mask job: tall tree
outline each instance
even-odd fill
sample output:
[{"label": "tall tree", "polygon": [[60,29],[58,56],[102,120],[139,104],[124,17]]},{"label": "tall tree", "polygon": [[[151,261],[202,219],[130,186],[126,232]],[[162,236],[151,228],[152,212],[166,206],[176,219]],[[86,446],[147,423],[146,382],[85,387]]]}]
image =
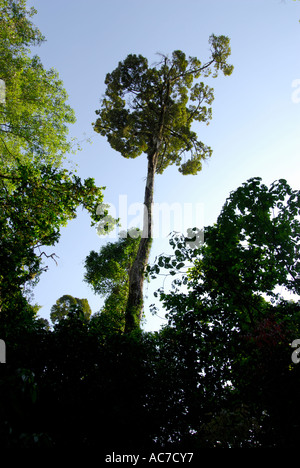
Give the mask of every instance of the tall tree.
[{"label": "tall tree", "polygon": [[[201,169],[203,160],[211,156],[212,150],[198,139],[196,132],[191,128],[194,121],[208,123],[211,118],[211,104],[213,100],[213,89],[199,81],[200,76],[208,77],[212,72],[215,78],[220,70],[226,75],[232,74],[233,66],[228,64],[227,60],[231,52],[229,37],[211,35],[209,41],[211,48],[211,56],[207,63],[203,64],[195,57],[188,57],[180,49],[173,52],[171,58],[164,56],[156,66],[150,67],[146,58],[140,55],[130,55],[111,73],[107,74],[105,82],[107,88],[99,110],[95,111],[98,117],[94,125],[95,131],[106,137],[111,146],[126,158],[134,158],[144,153],[148,156],[148,168],[144,199],[144,223],[142,236],[137,255],[130,272],[129,293],[126,310],[126,326],[125,331],[129,332],[139,326],[143,307],[143,289],[144,275],[151,247],[152,233],[152,210],[155,173],[161,174],[169,165],[176,164],[182,174],[197,174]],[[186,153],[190,153],[190,159],[185,160]]]}]

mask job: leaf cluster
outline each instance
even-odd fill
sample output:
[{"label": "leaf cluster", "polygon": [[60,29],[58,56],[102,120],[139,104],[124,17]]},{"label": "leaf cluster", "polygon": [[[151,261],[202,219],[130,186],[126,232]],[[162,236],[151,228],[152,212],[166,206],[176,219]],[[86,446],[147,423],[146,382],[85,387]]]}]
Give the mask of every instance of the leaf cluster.
[{"label": "leaf cluster", "polygon": [[128,282],[128,277],[131,266],[137,251],[140,239],[135,236],[131,236],[129,231],[126,236],[120,237],[117,242],[109,242],[102,246],[99,252],[93,251],[90,252],[85,261],[85,268],[86,270],[84,280],[89,284],[90,284],[96,294],[106,295],[110,293],[115,287],[119,287]]},{"label": "leaf cluster", "polygon": [[90,285],[95,293],[105,297],[104,305],[98,313],[94,315],[92,319],[93,327],[98,330],[100,329],[103,336],[110,336],[113,334],[123,332],[125,324],[125,313],[129,289],[129,276],[132,264],[136,256],[140,241],[139,230],[134,228],[120,234],[120,238],[115,242],[110,242],[101,247],[100,252],[91,251],[85,261],[85,270],[84,281]]},{"label": "leaf cluster", "polygon": [[[214,78],[221,70],[226,76],[232,72],[233,66],[226,64],[230,51],[229,39],[224,36],[212,35],[209,40],[211,47],[211,56],[208,62],[203,64],[195,57],[188,57],[180,50],[174,51],[171,57],[162,56],[161,61],[153,67],[148,66],[148,61],[144,56],[131,54],[112,72],[107,74],[105,82],[106,86],[105,94],[101,102],[101,108],[95,112],[98,116],[94,126],[94,130],[107,138],[110,145],[124,157],[129,158],[134,158],[144,153],[150,155],[159,150],[159,158],[156,171],[161,174],[166,167],[175,163],[183,174],[196,174],[201,168],[201,160],[211,156],[211,149],[197,139],[197,134],[191,129],[194,121],[209,123],[212,114],[210,106],[213,100],[213,89],[198,80],[202,74],[205,77],[209,76],[214,68]],[[186,162],[184,157],[186,153],[190,154],[190,159]]]},{"label": "leaf cluster", "polygon": [[50,315],[51,320],[53,324],[57,323],[64,319],[69,317],[73,312],[73,311],[77,309],[81,311],[81,316],[82,320],[89,320],[92,312],[87,299],[81,299],[74,297],[70,295],[62,295],[51,308]]},{"label": "leaf cluster", "polygon": [[[25,287],[26,283],[38,278],[43,270],[42,263],[44,259],[50,257],[54,259],[55,254],[47,255],[44,251],[45,246],[53,246],[59,240],[61,228],[77,216],[77,210],[80,205],[91,214],[91,223],[95,224],[102,217],[97,214],[97,205],[103,201],[102,189],[97,187],[92,179],[82,180],[63,169],[57,169],[46,166],[38,169],[30,165],[19,165],[18,168],[6,175],[0,176],[0,204],[1,208],[0,221],[0,241],[1,253],[0,274],[2,286],[0,295],[2,304],[9,299],[9,291]],[[7,187],[7,179],[10,183]]]},{"label": "leaf cluster", "polygon": [[[184,236],[173,235],[171,244],[174,250],[174,260],[169,256],[162,256],[150,269],[154,277],[163,268],[173,267],[172,275],[184,273],[183,266],[187,269],[186,280],[193,298],[198,297],[198,302],[211,306],[218,306],[221,314],[217,320],[228,321],[231,316],[237,318],[236,311],[239,310],[246,322],[252,322],[264,307],[264,301],[268,298],[273,303],[282,299],[278,291],[283,288],[294,294],[299,294],[299,250],[300,228],[299,220],[300,208],[299,191],[291,189],[285,180],[275,181],[269,188],[262,183],[260,178],[252,178],[230,194],[215,225],[204,228],[204,244],[195,250],[190,249]],[[172,309],[176,302],[175,298],[161,292],[165,306]]]},{"label": "leaf cluster", "polygon": [[53,69],[45,70],[38,56],[31,54],[30,47],[35,47],[43,42],[44,38],[40,32],[32,23],[29,18],[35,14],[34,8],[27,12],[25,1],[1,0],[0,37],[0,78],[4,84],[5,97],[0,106],[0,150],[1,154],[0,167],[2,171],[8,167],[15,167],[19,163],[23,164],[30,160],[35,164],[44,163],[59,164],[64,156],[73,149],[71,143],[67,138],[68,134],[68,125],[75,122],[74,112],[67,103],[67,94],[57,72]]}]

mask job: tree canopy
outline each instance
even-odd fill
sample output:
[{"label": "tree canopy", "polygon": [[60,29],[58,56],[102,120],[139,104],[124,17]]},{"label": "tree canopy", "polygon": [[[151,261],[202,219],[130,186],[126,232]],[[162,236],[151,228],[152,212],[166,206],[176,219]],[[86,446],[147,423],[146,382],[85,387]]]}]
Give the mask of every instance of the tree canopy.
[{"label": "tree canopy", "polygon": [[[269,188],[258,178],[252,178],[230,194],[215,224],[204,229],[204,244],[197,249],[192,249],[184,235],[174,234],[169,242],[175,251],[172,256],[162,254],[154,265],[148,268],[149,275],[172,274],[174,279],[172,289],[168,292],[161,288],[158,293],[167,314],[168,324],[162,331],[165,346],[168,350],[168,366],[175,365],[178,392],[184,384],[185,403],[180,420],[186,419],[186,427],[193,427],[197,443],[211,448],[284,447],[295,444],[295,434],[299,432],[298,413],[293,410],[297,405],[288,390],[299,379],[299,370],[291,362],[291,343],[300,333],[299,281],[300,207],[300,192],[291,188],[285,180],[275,181]],[[206,395],[212,395],[211,401]]]},{"label": "tree canopy", "polygon": [[70,295],[64,295],[59,298],[56,302],[51,308],[50,317],[53,324],[57,323],[66,318],[77,308],[81,310],[82,314],[82,320],[89,320],[92,312],[87,299],[82,299],[76,298]]},{"label": "tree canopy", "polygon": [[6,174],[8,169],[27,162],[32,161],[36,165],[47,163],[58,165],[64,156],[72,150],[72,144],[68,139],[68,126],[75,122],[75,114],[67,102],[68,96],[57,71],[53,69],[45,70],[38,56],[31,53],[31,48],[41,45],[45,38],[30,19],[36,12],[34,8],[27,10],[26,0],[1,0],[0,37],[1,56],[0,61],[0,77],[3,81],[5,86],[5,99],[0,106],[0,149],[1,153],[0,170],[2,174]]},{"label": "tree canopy", "polygon": [[[189,261],[187,274],[174,283],[180,285],[183,280],[188,286],[192,295],[196,294],[199,298],[199,304],[218,304],[223,315],[218,318],[224,325],[231,315],[236,313],[237,307],[241,310],[247,322],[252,323],[260,312],[262,298],[272,303],[281,300],[284,290],[299,296],[299,249],[300,227],[299,219],[300,207],[300,193],[289,186],[286,180],[275,181],[269,188],[257,177],[249,180],[229,195],[215,225],[204,228],[204,243],[197,249],[190,248],[188,240],[184,236],[174,235],[171,241],[175,254],[172,262],[169,256],[161,255],[156,265],[148,268],[149,274],[156,274],[162,267],[177,275]],[[172,304],[176,302],[176,296],[165,294],[162,290],[162,296],[165,306],[172,308]]]},{"label": "tree canopy", "polygon": [[[210,106],[213,100],[213,89],[203,83],[198,81],[201,76],[206,77],[212,74],[215,78],[220,70],[227,76],[232,73],[233,66],[228,64],[227,60],[231,52],[229,37],[211,35],[209,41],[211,48],[211,57],[204,65],[195,57],[186,57],[185,53],[179,50],[174,51],[171,57],[163,56],[159,62],[152,67],[148,66],[148,61],[144,56],[131,54],[111,73],[107,74],[105,82],[106,86],[105,95],[101,102],[101,109],[96,111],[98,117],[94,125],[95,131],[106,137],[113,148],[126,158],[134,158],[144,153],[152,156],[153,152],[159,149],[159,153],[156,168],[156,173],[162,173],[167,166],[175,163],[183,174],[196,174],[201,168],[201,160],[211,156],[211,149],[199,140],[196,132],[191,128],[194,121],[209,123],[212,113]],[[185,153],[190,153],[191,158],[186,163],[184,157]]]},{"label": "tree canopy", "polygon": [[[190,454],[189,461],[203,461],[202,448],[299,448],[300,414],[297,390],[300,377],[299,355],[300,313],[299,292],[300,191],[292,188],[285,179],[276,180],[268,188],[259,177],[251,178],[229,194],[215,223],[202,231],[194,226],[187,234],[173,233],[170,238],[172,254],[161,253],[152,265],[147,265],[151,241],[151,206],[153,199],[154,175],[174,163],[183,174],[195,174],[212,151],[199,141],[192,125],[193,121],[209,123],[213,90],[196,80],[221,71],[228,76],[233,68],[226,63],[230,52],[229,41],[225,36],[210,36],[211,57],[205,64],[176,50],[170,58],[164,56],[151,68],[143,56],[129,55],[106,79],[107,88],[95,127],[123,157],[134,158],[145,152],[148,160],[148,172],[145,193],[145,226],[150,232],[132,230],[121,234],[119,239],[90,252],[84,262],[85,272],[83,280],[95,293],[104,297],[104,305],[93,314],[87,299],[66,294],[58,298],[50,313],[53,326],[37,316],[40,306],[29,301],[29,293],[47,267],[42,260],[56,259],[55,252],[47,253],[46,246],[53,248],[60,238],[60,229],[75,217],[80,206],[88,211],[91,223],[101,233],[110,231],[115,221],[108,214],[101,187],[91,177],[83,180],[63,165],[63,159],[72,148],[67,136],[68,125],[74,121],[74,114],[67,103],[65,90],[56,72],[44,70],[39,58],[31,55],[29,47],[42,44],[43,36],[30,20],[35,11],[27,11],[25,0],[0,0],[0,115],[0,336],[2,352],[5,343],[6,361],[0,365],[0,448],[22,448],[95,449],[101,454],[135,454],[150,461],[161,461],[161,454]],[[166,275],[173,279],[170,289],[161,288],[153,294],[159,298],[159,312],[165,313],[166,324],[153,333],[141,329],[142,289],[146,271],[148,280]],[[190,160],[185,160],[185,152],[190,152]]]},{"label": "tree canopy", "polygon": [[[51,330],[35,319],[17,335],[11,335],[7,342],[9,351],[9,367],[0,380],[2,394],[0,434],[4,447],[38,447],[99,448],[99,443],[109,451],[135,450],[139,453],[186,451],[193,452],[195,459],[203,448],[281,448],[298,446],[299,422],[296,387],[299,380],[299,367],[291,358],[293,350],[290,345],[300,334],[300,311],[297,293],[291,301],[278,293],[278,286],[283,286],[292,292],[297,291],[299,232],[299,191],[292,190],[285,180],[276,181],[268,189],[259,178],[253,178],[230,194],[215,224],[205,228],[204,243],[195,248],[185,236],[175,233],[169,241],[175,252],[171,256],[162,254],[148,270],[149,277],[166,272],[174,279],[171,291],[161,289],[158,293],[168,321],[159,331],[127,334],[115,324],[113,312],[119,308],[114,288],[128,282],[128,269],[135,246],[134,238],[124,237],[88,257],[88,276],[99,292],[112,299],[109,314],[106,302],[100,313],[84,315],[84,302],[65,295],[57,301],[63,316]],[[275,278],[269,273],[268,262],[274,268]],[[112,268],[116,260],[120,268]],[[108,266],[106,277],[105,262]]]}]

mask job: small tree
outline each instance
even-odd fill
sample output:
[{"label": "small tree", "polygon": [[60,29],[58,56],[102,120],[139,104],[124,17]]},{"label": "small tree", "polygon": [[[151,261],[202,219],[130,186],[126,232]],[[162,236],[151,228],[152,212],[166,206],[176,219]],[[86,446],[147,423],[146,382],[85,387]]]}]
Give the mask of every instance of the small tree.
[{"label": "small tree", "polygon": [[83,320],[89,320],[92,312],[87,299],[81,299],[74,297],[70,295],[61,296],[51,308],[50,317],[53,324],[59,322],[70,314],[75,308],[81,311],[81,315]]},{"label": "small tree", "polygon": [[[176,164],[182,174],[197,174],[201,169],[203,160],[211,156],[211,148],[200,141],[192,127],[194,121],[208,123],[211,118],[211,104],[213,100],[213,89],[199,81],[200,76],[208,77],[213,71],[214,78],[220,71],[229,76],[234,68],[226,63],[230,53],[229,39],[224,36],[211,35],[209,42],[211,46],[211,56],[208,62],[203,65],[196,57],[188,57],[180,50],[174,51],[171,58],[164,56],[156,66],[150,67],[146,58],[140,55],[130,55],[111,73],[106,76],[106,90],[100,109],[96,111],[98,117],[94,125],[95,131],[106,137],[111,146],[127,158],[135,158],[143,153],[147,154],[148,166],[144,200],[144,223],[142,236],[138,251],[130,272],[129,292],[126,310],[126,326],[125,331],[129,332],[139,326],[143,307],[143,281],[151,246],[152,228],[152,210],[155,173],[161,174],[169,165]],[[185,160],[185,153],[190,153],[190,159]]]},{"label": "small tree", "polygon": [[104,305],[98,315],[94,319],[102,329],[103,333],[107,335],[111,332],[124,331],[125,325],[125,311],[128,298],[129,288],[129,273],[133,262],[137,252],[140,240],[138,229],[133,229],[128,231],[126,236],[122,235],[117,242],[111,242],[102,247],[99,253],[93,251],[86,257],[85,266],[86,271],[84,279],[92,288],[95,293],[105,297]]}]

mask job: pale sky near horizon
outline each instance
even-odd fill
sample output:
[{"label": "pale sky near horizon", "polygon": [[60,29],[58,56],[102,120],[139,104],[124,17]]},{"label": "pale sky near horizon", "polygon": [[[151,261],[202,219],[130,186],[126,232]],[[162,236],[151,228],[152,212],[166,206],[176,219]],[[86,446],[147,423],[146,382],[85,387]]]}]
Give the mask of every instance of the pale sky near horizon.
[{"label": "pale sky near horizon", "polygon": [[[36,0],[28,2],[28,6],[34,6],[38,12],[32,19],[48,40],[36,50],[46,68],[53,67],[58,71],[69,96],[69,103],[75,110],[77,121],[70,129],[71,136],[83,141],[82,150],[72,159],[77,165],[78,175],[84,178],[93,177],[99,186],[105,186],[103,202],[110,203],[118,215],[127,211],[128,226],[133,222],[136,204],[142,204],[147,166],[145,155],[133,160],[125,159],[110,147],[105,138],[94,132],[92,127],[101,97],[105,90],[104,78],[130,53],[141,54],[148,58],[150,64],[157,60],[157,53],[169,54],[178,49],[205,62],[209,57],[209,36],[222,34],[230,37],[232,54],[228,61],[235,66],[231,77],[220,76],[205,82],[214,87],[215,100],[212,105],[213,116],[209,126],[199,124],[196,128],[199,138],[213,149],[213,155],[197,176],[182,176],[175,167],[168,168],[164,174],[156,176],[155,203],[171,207],[178,206],[177,218],[185,231],[193,220],[180,214],[180,207],[188,207],[195,217],[206,225],[214,224],[229,193],[252,177],[260,177],[267,186],[277,179],[285,178],[294,189],[299,189],[300,117],[300,60],[299,56],[300,22],[300,1],[282,0],[116,0]],[[65,294],[88,299],[93,312],[98,311],[103,302],[83,281],[83,262],[91,250],[97,250],[112,238],[99,237],[91,226],[88,214],[79,211],[78,218],[63,229],[59,244],[47,250],[58,255],[58,267],[50,259],[48,272],[44,273],[34,292],[34,301],[42,306],[39,315],[48,319],[51,307],[59,297]],[[146,288],[146,319],[145,330],[156,329],[164,322],[147,312],[147,307],[152,301],[152,291],[162,285],[162,279]],[[167,245],[166,236],[158,235],[153,244],[152,257],[163,252]],[[84,140],[91,138],[91,144]]]}]

